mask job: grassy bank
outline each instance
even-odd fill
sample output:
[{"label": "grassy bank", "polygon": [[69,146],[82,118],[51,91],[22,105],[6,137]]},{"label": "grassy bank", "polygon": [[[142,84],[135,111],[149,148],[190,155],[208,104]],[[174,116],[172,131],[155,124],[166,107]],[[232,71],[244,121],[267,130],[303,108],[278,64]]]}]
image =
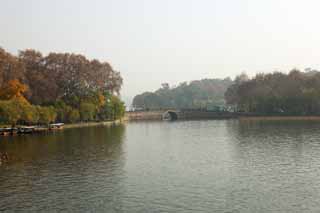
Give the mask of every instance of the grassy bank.
[{"label": "grassy bank", "polygon": [[109,126],[119,124],[127,121],[126,119],[122,119],[120,120],[111,121],[95,122],[85,122],[69,124],[65,124],[64,127],[65,129],[76,128],[88,127],[95,126]]}]

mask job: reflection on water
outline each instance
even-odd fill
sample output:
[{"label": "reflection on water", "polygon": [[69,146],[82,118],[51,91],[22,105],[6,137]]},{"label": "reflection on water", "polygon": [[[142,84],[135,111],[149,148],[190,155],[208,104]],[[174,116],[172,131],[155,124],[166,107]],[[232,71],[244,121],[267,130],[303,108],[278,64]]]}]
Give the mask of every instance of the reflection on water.
[{"label": "reflection on water", "polygon": [[225,121],[140,122],[112,127],[95,127],[67,130],[48,135],[9,137],[0,139],[0,153],[8,153],[9,161],[0,166],[0,211],[13,211],[17,210],[34,211],[101,212],[270,212],[318,212],[320,203],[320,122],[286,122],[264,121],[266,122],[229,120]]},{"label": "reflection on water", "polygon": [[[110,204],[122,194],[121,180],[123,179],[124,152],[122,148],[125,126],[121,125],[116,127],[107,128],[103,127],[83,128],[67,130],[53,134],[32,136],[25,136],[10,138],[1,138],[0,150],[5,151],[16,160],[3,165],[0,169],[0,211],[4,210],[57,211],[67,211],[74,212],[78,210],[87,211],[93,211],[92,206],[97,206],[106,207]],[[90,201],[92,207],[86,204]]]}]

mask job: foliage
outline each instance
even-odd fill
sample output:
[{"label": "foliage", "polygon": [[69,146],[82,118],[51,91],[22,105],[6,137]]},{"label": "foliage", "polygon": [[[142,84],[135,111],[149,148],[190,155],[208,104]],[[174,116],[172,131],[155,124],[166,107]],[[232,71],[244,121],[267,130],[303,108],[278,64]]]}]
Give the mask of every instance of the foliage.
[{"label": "foliage", "polygon": [[288,74],[277,72],[269,74],[257,74],[254,78],[236,82],[231,86],[230,86],[225,95],[228,104],[236,105],[240,111],[264,114],[273,114],[277,113],[286,114],[304,115],[309,114],[320,114],[320,73],[316,71],[304,72],[294,69]]},{"label": "foliage", "polygon": [[78,110],[74,109],[69,113],[67,121],[71,123],[74,123],[79,121],[80,119],[80,114]]},{"label": "foliage", "polygon": [[44,56],[39,52],[28,49],[30,50],[21,51],[18,57],[21,62],[25,65],[26,71],[25,79],[31,90],[30,99],[32,103],[37,104],[50,103],[54,102],[58,99],[62,99],[69,105],[75,107],[79,107],[80,102],[77,98],[85,97],[92,91],[109,91],[112,93],[119,93],[122,83],[122,79],[119,72],[114,71],[108,62],[101,62],[95,59],[90,61],[85,56],[81,55],[65,53],[50,53],[46,56]]},{"label": "foliage", "polygon": [[50,124],[50,123],[55,121],[57,114],[52,106],[48,107],[39,107],[38,105],[37,109],[39,116],[39,120],[38,122],[42,124],[48,124],[46,125]]},{"label": "foliage", "polygon": [[73,109],[72,107],[67,105],[66,103],[61,100],[60,100],[56,102],[55,101],[54,108],[55,106],[55,110],[57,114],[57,118],[56,120],[60,122],[70,121],[69,120],[69,115],[72,111]]},{"label": "foliage", "polygon": [[102,120],[112,120],[119,119],[124,116],[125,110],[125,106],[123,102],[118,97],[107,92],[106,92],[102,95],[105,97],[104,102],[104,103],[100,108],[98,113],[98,117]]},{"label": "foliage", "polygon": [[94,120],[96,113],[96,106],[92,103],[88,103],[84,102],[80,104],[80,110],[79,108],[80,113],[80,117],[82,121],[90,121]]},{"label": "foliage", "polygon": [[113,70],[109,63],[100,61],[95,59],[91,60],[82,55],[63,53],[50,53],[44,57],[40,52],[30,49],[20,51],[18,56],[12,55],[0,47],[0,122],[14,125],[18,123],[25,124],[48,124],[55,121],[62,122],[70,122],[100,120],[119,118],[119,114],[123,115],[124,107],[116,97],[119,93],[122,85],[122,78],[119,72]]},{"label": "foliage", "polygon": [[25,98],[23,94],[27,91],[27,86],[24,84],[20,83],[20,81],[16,79],[12,80],[10,80],[1,88],[0,93],[0,99],[5,100],[9,100],[16,99],[27,104],[29,104],[29,103]]},{"label": "foliage", "polygon": [[18,121],[23,121],[27,123],[36,123],[38,120],[38,115],[37,111],[35,107],[31,105],[26,103],[20,99],[11,99],[13,100],[8,100],[0,101],[0,121],[3,123],[9,124],[14,126]]},{"label": "foliage", "polygon": [[179,86],[170,88],[169,84],[165,83],[161,85],[163,87],[154,92],[146,92],[141,94],[134,97],[132,104],[134,108],[153,109],[166,108],[178,108],[187,109],[204,108],[210,105],[224,105],[224,94],[228,87],[233,83],[230,78],[222,79],[205,79],[197,81],[193,81],[189,83],[183,82]]},{"label": "foliage", "polygon": [[4,49],[0,48],[0,89],[7,82],[14,79],[18,79],[20,82],[24,82],[25,78],[25,68],[22,62],[16,57],[5,51]]},{"label": "foliage", "polygon": [[38,123],[39,119],[39,114],[37,110],[37,107],[29,104],[23,104],[21,109],[21,116],[19,120],[21,120],[29,124],[33,124]]},{"label": "foliage", "polygon": [[5,101],[0,101],[0,118],[2,123],[7,124],[11,124],[9,125],[15,126],[18,120],[20,119],[21,115],[21,110],[19,106],[16,102],[15,100],[7,100]]},{"label": "foliage", "polygon": [[117,119],[118,119],[124,116],[125,110],[125,106],[123,102],[116,96],[112,96],[110,100],[110,104],[112,115],[114,120]]}]

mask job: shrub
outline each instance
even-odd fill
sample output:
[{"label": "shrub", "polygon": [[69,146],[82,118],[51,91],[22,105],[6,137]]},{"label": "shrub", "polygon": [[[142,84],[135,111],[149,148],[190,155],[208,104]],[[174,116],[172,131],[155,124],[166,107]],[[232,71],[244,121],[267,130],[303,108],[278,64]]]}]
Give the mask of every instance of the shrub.
[{"label": "shrub", "polygon": [[2,123],[9,124],[13,126],[15,126],[17,122],[21,117],[21,110],[19,106],[16,102],[17,101],[8,100],[10,101],[0,101],[0,118]]},{"label": "shrub", "polygon": [[44,124],[48,124],[46,125],[50,124],[50,123],[55,121],[57,114],[54,109],[53,107],[42,107],[39,106],[38,105],[37,110],[39,114],[39,123]]},{"label": "shrub", "polygon": [[81,103],[80,106],[80,116],[82,121],[89,121],[94,120],[96,113],[96,106],[94,104],[88,103]]},{"label": "shrub", "polygon": [[80,115],[79,110],[74,109],[72,110],[71,111],[68,116],[68,122],[73,123],[78,122],[80,119]]}]

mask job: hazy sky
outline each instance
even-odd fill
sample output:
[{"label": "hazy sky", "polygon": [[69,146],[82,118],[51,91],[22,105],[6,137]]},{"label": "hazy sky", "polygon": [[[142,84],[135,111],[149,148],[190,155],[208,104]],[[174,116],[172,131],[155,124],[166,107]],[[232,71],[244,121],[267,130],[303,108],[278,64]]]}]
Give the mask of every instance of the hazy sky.
[{"label": "hazy sky", "polygon": [[153,0],[0,0],[0,46],[15,54],[19,50],[27,48],[33,48],[45,53],[52,51],[61,52],[71,52],[84,54],[89,58],[96,58],[110,62],[115,69],[121,72],[124,79],[124,86],[122,90],[122,95],[126,100],[143,91],[157,89],[163,81],[173,85],[179,82],[205,78],[223,78],[229,76],[233,77],[244,70],[251,75],[260,72],[272,71],[277,69],[286,71],[294,67],[302,69],[309,67],[320,69],[320,29],[319,25],[320,15],[320,1],[301,0]]}]

